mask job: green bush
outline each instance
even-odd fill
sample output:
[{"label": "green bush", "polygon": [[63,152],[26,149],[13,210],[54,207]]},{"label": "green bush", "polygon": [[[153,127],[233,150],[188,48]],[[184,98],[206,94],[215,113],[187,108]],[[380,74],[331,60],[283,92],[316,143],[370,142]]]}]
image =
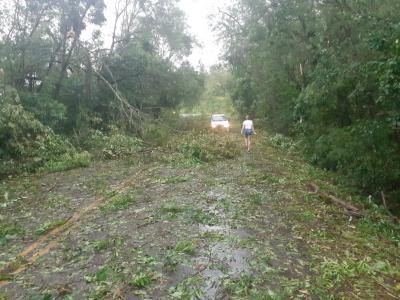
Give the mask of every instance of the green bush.
[{"label": "green bush", "polygon": [[54,160],[47,161],[42,168],[42,170],[53,172],[58,172],[72,169],[82,167],[86,167],[90,165],[91,160],[92,156],[87,152],[85,151],[80,153],[72,152],[74,153],[66,153]]},{"label": "green bush", "polygon": [[188,133],[178,139],[182,140],[184,141],[179,143],[175,141],[177,144],[177,148],[178,152],[182,153],[186,158],[193,159],[199,162],[207,162],[219,159],[232,159],[236,157],[240,154],[240,148],[239,144],[228,136],[223,136],[216,134],[205,133],[201,134]]},{"label": "green bush", "polygon": [[0,177],[9,174],[16,173],[23,170],[33,171],[51,161],[58,161],[67,159],[72,160],[76,159],[76,150],[70,142],[64,138],[54,133],[50,127],[44,125],[31,113],[25,110],[21,104],[17,92],[11,88],[6,88],[0,97],[0,139],[2,143],[0,150]]},{"label": "green bush", "polygon": [[355,184],[360,186],[365,190],[371,193],[384,190],[391,191],[395,189],[400,177],[400,160],[398,154],[400,151],[398,144],[392,140],[392,129],[390,125],[385,122],[379,121],[369,122],[361,122],[355,125],[342,128],[333,128],[329,130],[327,134],[322,135],[314,140],[310,139],[306,151],[308,156],[313,162],[326,169],[338,171],[345,175]]},{"label": "green bush", "polygon": [[171,129],[166,126],[159,123],[149,123],[145,125],[142,133],[142,137],[144,141],[148,143],[157,146],[165,145],[170,138],[171,134]]},{"label": "green bush", "polygon": [[45,126],[39,121],[36,119],[32,113],[26,111],[20,103],[19,97],[17,93],[14,89],[8,88],[0,99],[0,139],[2,142],[2,146],[0,149],[0,159],[17,159],[32,156],[32,149],[36,149],[42,145],[44,139],[52,134],[51,129]]},{"label": "green bush", "polygon": [[142,145],[142,141],[136,137],[130,136],[120,132],[116,128],[112,128],[108,133],[104,133],[98,130],[91,131],[89,136],[84,140],[83,144],[83,148],[93,153],[96,157],[109,159],[121,157],[131,154],[141,149]]},{"label": "green bush", "polygon": [[296,145],[293,140],[288,137],[278,133],[275,134],[275,135],[270,138],[269,137],[269,142],[275,147],[285,150],[294,150],[296,147]]},{"label": "green bush", "polygon": [[205,144],[198,141],[200,140],[193,140],[191,141],[187,141],[183,143],[178,146],[178,150],[188,158],[191,158],[196,160],[200,162],[200,161],[204,162],[211,161],[214,157],[209,148],[208,145],[203,145]]},{"label": "green bush", "polygon": [[21,101],[25,109],[32,113],[41,123],[52,128],[60,127],[62,121],[66,120],[66,113],[67,113],[65,105],[53,99],[46,94],[33,94],[24,92],[26,93],[20,93]]}]

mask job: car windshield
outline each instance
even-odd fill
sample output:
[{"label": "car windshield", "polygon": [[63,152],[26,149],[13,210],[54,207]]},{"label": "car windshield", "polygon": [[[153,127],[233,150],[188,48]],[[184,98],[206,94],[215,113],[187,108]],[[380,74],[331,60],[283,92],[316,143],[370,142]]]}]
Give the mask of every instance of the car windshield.
[{"label": "car windshield", "polygon": [[212,116],[212,121],[225,121],[228,119],[224,116]]}]

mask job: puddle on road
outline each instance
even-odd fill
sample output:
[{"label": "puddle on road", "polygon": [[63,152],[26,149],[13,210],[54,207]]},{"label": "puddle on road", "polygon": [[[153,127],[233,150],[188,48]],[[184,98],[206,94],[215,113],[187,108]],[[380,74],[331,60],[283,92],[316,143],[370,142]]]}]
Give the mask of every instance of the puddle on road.
[{"label": "puddle on road", "polygon": [[207,232],[211,232],[218,233],[224,235],[230,235],[237,238],[244,239],[249,237],[253,235],[251,231],[247,229],[243,228],[241,228],[233,229],[227,226],[220,226],[216,225],[214,226],[199,224],[200,232],[204,233]]},{"label": "puddle on road", "polygon": [[[203,253],[203,256],[198,257],[195,262],[198,265],[203,265],[207,266],[202,273],[205,283],[204,294],[203,299],[220,299],[224,295],[220,295],[221,291],[219,287],[222,279],[227,275],[231,278],[239,278],[241,274],[251,272],[249,262],[251,255],[248,250],[241,248],[236,248],[225,242],[215,242],[207,249],[207,253]],[[232,229],[226,226],[219,226],[199,225],[201,233],[210,232],[217,233],[222,235],[235,237],[241,239],[251,236],[251,233],[245,229]]]}]

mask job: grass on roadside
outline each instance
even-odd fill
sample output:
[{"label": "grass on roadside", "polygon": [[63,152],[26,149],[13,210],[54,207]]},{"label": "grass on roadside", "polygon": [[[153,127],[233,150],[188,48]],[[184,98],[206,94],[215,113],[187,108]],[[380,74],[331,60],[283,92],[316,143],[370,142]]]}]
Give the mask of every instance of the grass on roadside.
[{"label": "grass on roadside", "polygon": [[196,252],[196,246],[194,242],[193,241],[189,241],[185,240],[187,241],[180,241],[175,247],[175,251],[178,253],[182,253],[190,255],[194,255]]},{"label": "grass on roadside", "polygon": [[67,221],[69,219],[60,219],[62,220],[57,220],[47,221],[38,228],[35,233],[37,234],[35,235],[41,235],[45,234],[55,228],[64,225]]},{"label": "grass on roadside", "polygon": [[8,242],[10,240],[17,236],[18,236],[24,233],[24,231],[22,227],[20,225],[16,224],[2,224],[2,225],[0,228],[0,246],[6,245]]},{"label": "grass on roadside", "polygon": [[66,154],[60,157],[56,160],[51,160],[45,163],[45,165],[41,169],[42,171],[53,172],[59,172],[77,168],[84,167],[88,167],[90,164],[92,159],[92,155],[85,151],[80,153]]},{"label": "grass on roadside", "polygon": [[130,205],[136,201],[134,197],[131,195],[121,194],[117,194],[110,199],[104,204],[100,206],[100,210],[104,213],[121,210],[128,208]]}]

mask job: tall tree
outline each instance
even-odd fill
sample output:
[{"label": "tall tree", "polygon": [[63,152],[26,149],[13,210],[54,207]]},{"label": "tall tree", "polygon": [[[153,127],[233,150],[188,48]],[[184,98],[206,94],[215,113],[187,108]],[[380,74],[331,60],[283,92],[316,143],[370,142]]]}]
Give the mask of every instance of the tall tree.
[{"label": "tall tree", "polygon": [[398,100],[399,62],[399,34],[398,11],[400,3],[394,0],[327,1],[318,0],[237,0],[229,9],[221,12],[216,23],[216,29],[225,43],[225,58],[235,77],[233,95],[234,102],[241,112],[254,111],[261,117],[268,117],[271,126],[277,130],[306,137],[306,150],[311,159],[325,168],[340,170],[369,192],[387,190],[394,195],[399,188],[397,178],[400,171],[400,146],[399,133],[400,109]]}]

